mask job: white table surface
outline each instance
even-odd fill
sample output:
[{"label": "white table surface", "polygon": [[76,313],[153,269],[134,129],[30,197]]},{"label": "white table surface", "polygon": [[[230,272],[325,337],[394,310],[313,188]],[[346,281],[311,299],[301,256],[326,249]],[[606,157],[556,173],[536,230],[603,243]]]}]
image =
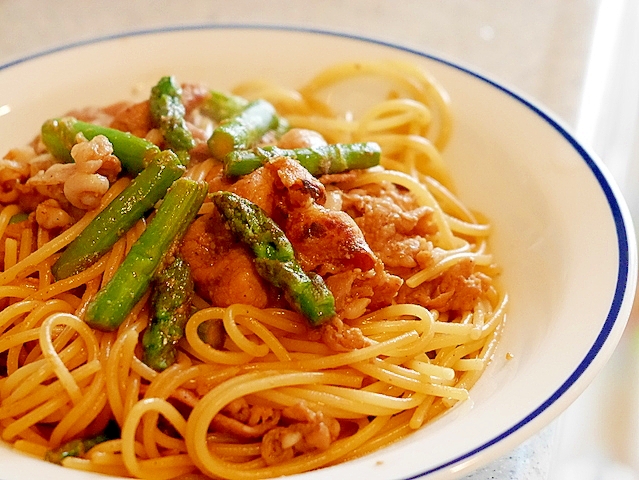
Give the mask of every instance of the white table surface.
[{"label": "white table surface", "polygon": [[[639,212],[639,195],[631,185],[639,176],[637,113],[639,88],[639,3],[634,0],[441,0],[181,0],[83,0],[0,0],[0,66],[32,54],[79,41],[125,32],[179,25],[230,23],[304,26],[370,37],[433,53],[479,71],[546,107],[605,160],[626,196],[636,219]],[[465,477],[466,480],[512,479],[521,480],[561,480],[638,479],[637,417],[639,401],[626,391],[623,397],[626,426],[622,437],[613,429],[614,442],[606,442],[600,426],[602,392],[615,379],[614,373],[637,357],[629,332],[610,366],[574,405],[556,421],[505,456]],[[636,367],[630,373],[639,378]]]}]

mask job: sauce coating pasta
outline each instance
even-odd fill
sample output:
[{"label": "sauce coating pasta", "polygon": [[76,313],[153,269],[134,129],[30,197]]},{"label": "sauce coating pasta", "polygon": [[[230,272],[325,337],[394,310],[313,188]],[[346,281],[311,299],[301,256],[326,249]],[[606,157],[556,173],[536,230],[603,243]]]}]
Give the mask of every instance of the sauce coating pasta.
[{"label": "sauce coating pasta", "polygon": [[[200,84],[163,84],[169,94],[154,89],[150,100],[68,112],[66,119],[125,131],[145,141],[144,168],[153,162],[149,156],[169,151],[179,181],[237,195],[265,217],[256,229],[269,228],[269,240],[264,246],[242,240],[211,195],[202,197],[191,217],[172,236],[119,322],[106,327],[99,323],[105,312],[96,309],[96,300],[121,279],[131,256],[147,257],[139,248],[149,234],[159,242],[167,226],[156,227],[172,204],[169,194],[153,202],[96,257],[63,275],[59,263],[78,236],[137,180],[118,141],[101,130],[77,130],[69,145],[68,164],[55,155],[43,132],[30,145],[11,149],[0,162],[0,428],[2,439],[19,450],[72,468],[112,475],[160,479],[209,477],[236,479],[270,478],[304,472],[357,458],[401,439],[469,396],[469,391],[489,363],[504,324],[508,296],[499,286],[499,271],[488,247],[490,224],[457,199],[442,153],[453,129],[447,94],[427,72],[401,61],[346,63],[327,68],[297,90],[256,80],[238,85],[226,100],[237,102],[233,115],[212,108],[215,92]],[[230,146],[230,151],[253,151],[266,157],[237,177],[225,171],[228,155],[215,130],[254,106],[273,109],[257,139]],[[308,157],[332,145],[380,148],[379,165],[346,166],[335,172],[321,159],[319,174],[292,153],[304,149]],[[355,115],[327,102],[327,92],[367,76],[386,84],[386,95]],[[315,321],[299,291],[319,285],[331,300]],[[154,341],[152,330],[165,315],[177,323],[163,333],[160,360],[147,350]],[[272,251],[280,236],[295,258]],[[162,278],[158,273],[172,266],[187,276]],[[171,301],[158,309],[156,292],[167,290]],[[108,308],[121,309],[122,293]],[[165,102],[159,114],[153,96]],[[254,112],[251,125],[263,121]],[[240,229],[256,219],[239,221]]]}]

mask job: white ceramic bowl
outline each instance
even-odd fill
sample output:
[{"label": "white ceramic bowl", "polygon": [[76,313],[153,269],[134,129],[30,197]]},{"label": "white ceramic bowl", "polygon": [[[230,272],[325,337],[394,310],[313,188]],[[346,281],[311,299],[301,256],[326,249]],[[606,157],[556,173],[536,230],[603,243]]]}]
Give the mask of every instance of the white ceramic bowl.
[{"label": "white ceramic bowl", "polygon": [[[234,26],[183,28],[153,32],[143,32],[92,41],[44,53],[0,67],[0,153],[30,140],[44,119],[83,105],[99,105],[133,96],[137,85],[150,86],[162,75],[175,74],[180,80],[201,81],[218,88],[228,88],[240,81],[264,76],[297,87],[324,66],[344,60],[402,58],[427,67],[450,92],[455,123],[452,141],[444,153],[464,202],[488,215],[495,227],[492,247],[498,262],[503,266],[505,284],[511,298],[507,328],[491,365],[471,392],[471,399],[402,441],[357,461],[302,475],[306,478],[363,478],[372,479],[427,478],[453,478],[469,472],[511,450],[558,415],[582,392],[612,354],[627,321],[636,285],[636,244],[627,208],[601,162],[579,144],[555,118],[517,93],[465,68],[409,49],[345,35],[299,30]],[[93,476],[38,461],[0,446],[1,477],[5,480],[37,478],[74,480]],[[506,361],[506,352],[515,356]]]}]

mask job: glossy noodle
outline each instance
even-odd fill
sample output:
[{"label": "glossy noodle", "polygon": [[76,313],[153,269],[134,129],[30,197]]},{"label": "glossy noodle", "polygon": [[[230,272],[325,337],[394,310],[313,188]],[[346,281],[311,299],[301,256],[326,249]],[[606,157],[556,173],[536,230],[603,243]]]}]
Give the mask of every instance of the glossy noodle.
[{"label": "glossy noodle", "polygon": [[[161,368],[152,368],[143,353],[143,338],[154,316],[154,288],[145,289],[115,329],[91,328],[92,303],[113,279],[162,208],[138,220],[98,259],[65,279],[54,276],[55,262],[97,215],[132,182],[132,173],[106,171],[113,154],[96,140],[76,139],[96,152],[72,164],[61,164],[50,155],[39,136],[30,145],[9,150],[0,164],[0,303],[0,429],[3,440],[22,452],[61,463],[65,467],[120,476],[160,479],[217,477],[233,479],[270,478],[318,469],[365,455],[407,436],[464,399],[489,363],[504,324],[507,296],[499,285],[499,272],[489,248],[490,223],[458,199],[442,152],[454,130],[447,94],[437,81],[417,66],[395,61],[344,63],[326,69],[296,90],[260,80],[237,85],[233,93],[249,101],[266,100],[289,125],[289,132],[269,132],[259,141],[281,147],[372,142],[382,147],[380,165],[313,177],[290,158],[274,158],[240,178],[226,179],[220,161],[210,154],[206,144],[218,122],[203,115],[202,102],[208,98],[208,86],[184,84],[182,96],[187,124],[194,139],[184,177],[207,185],[209,192],[226,189],[259,205],[287,234],[304,271],[320,275],[335,301],[335,314],[313,326],[282,290],[255,274],[252,255],[228,230],[208,196],[170,255],[185,257],[196,288],[173,359]],[[76,117],[126,130],[167,149],[168,138],[149,120],[148,104],[124,103],[69,112]],[[355,112],[335,101],[338,91],[355,93],[359,81],[372,79],[385,88],[384,93]],[[106,184],[77,193],[69,176],[83,174],[108,178]],[[86,438],[100,438],[52,460],[55,449]],[[111,425],[117,434],[99,437]],[[342,251],[344,246],[356,243],[359,249]],[[331,220],[312,217],[319,212]],[[223,229],[224,241],[214,235]]]}]

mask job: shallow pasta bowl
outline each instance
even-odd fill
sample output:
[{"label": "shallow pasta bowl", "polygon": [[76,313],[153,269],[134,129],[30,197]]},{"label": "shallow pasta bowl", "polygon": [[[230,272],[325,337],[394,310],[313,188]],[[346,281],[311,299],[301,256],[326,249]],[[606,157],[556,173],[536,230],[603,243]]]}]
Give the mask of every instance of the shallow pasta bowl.
[{"label": "shallow pasta bowl", "polygon": [[[400,59],[411,61],[429,70],[451,95],[454,120],[453,135],[444,153],[461,200],[488,217],[494,228],[491,247],[503,271],[503,280],[510,297],[507,324],[491,365],[471,391],[471,398],[403,440],[360,459],[301,475],[305,478],[456,478],[511,450],[556,417],[583,391],[613,353],[627,320],[635,290],[637,265],[635,239],[627,208],[601,162],[579,144],[552,115],[511,90],[465,68],[435,57],[389,44],[332,33],[290,29],[214,26],[135,33],[83,43],[25,58],[0,67],[0,152],[29,141],[44,119],[83,105],[101,105],[135,96],[162,75],[173,74],[183,80],[201,81],[222,90],[245,80],[261,77],[298,87],[323,67],[345,60]],[[3,445],[0,450],[3,479],[15,480],[27,477],[56,479],[93,478],[90,474],[64,469],[20,454]]]}]

